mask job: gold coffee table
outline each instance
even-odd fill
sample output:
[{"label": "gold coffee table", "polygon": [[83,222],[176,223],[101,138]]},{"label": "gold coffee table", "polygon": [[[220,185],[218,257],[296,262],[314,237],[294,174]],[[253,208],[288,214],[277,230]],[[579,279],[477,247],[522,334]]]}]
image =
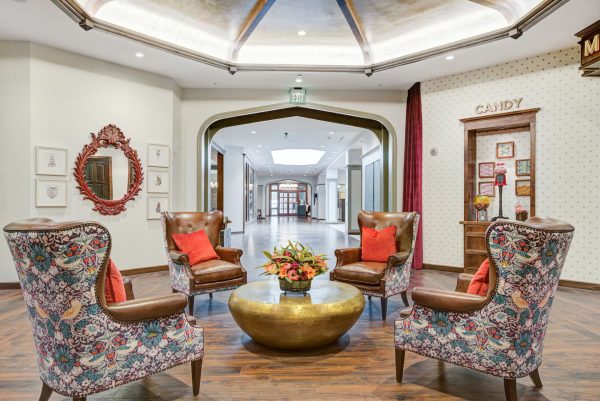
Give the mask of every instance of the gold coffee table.
[{"label": "gold coffee table", "polygon": [[276,282],[271,280],[254,282],[237,288],[229,298],[229,308],[236,322],[244,332],[261,344],[282,349],[301,349],[317,347],[331,343],[347,332],[354,324],[362,313],[365,303],[364,296],[354,287],[343,283],[320,280],[314,280],[310,292],[305,295],[288,293],[284,295]]}]

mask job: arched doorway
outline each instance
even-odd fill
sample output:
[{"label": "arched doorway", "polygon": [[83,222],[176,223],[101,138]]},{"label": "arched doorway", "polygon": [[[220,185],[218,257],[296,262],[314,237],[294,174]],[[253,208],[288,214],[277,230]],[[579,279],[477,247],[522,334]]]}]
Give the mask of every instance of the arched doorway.
[{"label": "arched doorway", "polygon": [[291,179],[270,182],[265,186],[266,216],[272,217],[279,216],[289,216],[306,215],[307,211],[307,207],[311,204],[312,187],[309,183]]},{"label": "arched doorway", "polygon": [[381,189],[381,210],[386,211],[395,209],[397,189],[396,181],[396,173],[397,157],[396,152],[397,142],[395,130],[388,120],[380,116],[353,110],[313,104],[308,104],[301,106],[285,104],[274,105],[236,111],[216,115],[207,120],[200,129],[198,136],[198,164],[197,209],[202,211],[207,210],[209,191],[210,158],[211,142],[214,136],[223,128],[296,116],[354,126],[371,131],[378,138],[381,155],[381,170],[380,175]]}]

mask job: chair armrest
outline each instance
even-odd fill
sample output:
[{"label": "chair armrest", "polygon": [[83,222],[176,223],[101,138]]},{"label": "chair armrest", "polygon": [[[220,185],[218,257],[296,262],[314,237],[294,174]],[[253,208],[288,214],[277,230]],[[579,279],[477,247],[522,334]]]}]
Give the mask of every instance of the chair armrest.
[{"label": "chair armrest", "polygon": [[232,248],[228,248],[217,246],[214,250],[221,259],[234,264],[240,265],[240,261],[242,254],[243,256],[243,251],[239,249]]},{"label": "chair armrest", "polygon": [[409,256],[409,252],[399,252],[395,254],[390,256],[389,257],[387,263],[388,268],[404,264],[407,260]]},{"label": "chair armrest", "polygon": [[165,296],[161,296],[142,298],[137,300],[133,300],[120,303],[107,305],[108,313],[117,320],[125,322],[137,322],[145,320],[161,318],[183,313],[187,303],[186,295],[178,293]]},{"label": "chair armrest", "polygon": [[126,296],[126,300],[133,300],[134,298],[133,288],[131,279],[128,277],[123,277],[123,282],[125,290]]},{"label": "chair armrest", "polygon": [[172,250],[170,251],[169,252],[169,256],[174,263],[189,266],[189,259],[188,255],[180,251],[176,251]]},{"label": "chair armrest", "polygon": [[412,290],[412,299],[415,305],[417,305],[436,310],[461,313],[473,311],[483,306],[487,297],[439,289],[417,287]]},{"label": "chair armrest", "polygon": [[358,262],[361,260],[361,248],[346,248],[344,249],[335,249],[335,253],[337,261],[336,262],[336,267]]},{"label": "chair armrest", "polygon": [[473,275],[464,273],[460,273],[458,278],[455,291],[457,292],[466,293],[469,285],[472,279]]}]

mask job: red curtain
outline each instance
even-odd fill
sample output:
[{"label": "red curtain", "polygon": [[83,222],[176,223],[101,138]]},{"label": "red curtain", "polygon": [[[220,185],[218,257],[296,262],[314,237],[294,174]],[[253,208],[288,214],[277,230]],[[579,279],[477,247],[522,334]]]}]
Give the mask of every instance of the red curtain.
[{"label": "red curtain", "polygon": [[404,155],[403,196],[403,211],[416,211],[421,215],[415,247],[412,267],[416,269],[421,269],[423,265],[422,224],[422,121],[421,105],[420,84],[418,81],[409,89],[408,94],[406,110],[405,140]]}]

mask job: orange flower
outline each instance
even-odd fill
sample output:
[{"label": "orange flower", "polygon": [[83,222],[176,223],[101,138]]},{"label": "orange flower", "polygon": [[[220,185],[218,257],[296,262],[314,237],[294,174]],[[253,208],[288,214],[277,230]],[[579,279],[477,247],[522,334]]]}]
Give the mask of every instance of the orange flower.
[{"label": "orange flower", "polygon": [[305,274],[308,280],[314,278],[316,272],[315,269],[314,269],[307,264],[305,264],[302,266],[302,270]]}]

